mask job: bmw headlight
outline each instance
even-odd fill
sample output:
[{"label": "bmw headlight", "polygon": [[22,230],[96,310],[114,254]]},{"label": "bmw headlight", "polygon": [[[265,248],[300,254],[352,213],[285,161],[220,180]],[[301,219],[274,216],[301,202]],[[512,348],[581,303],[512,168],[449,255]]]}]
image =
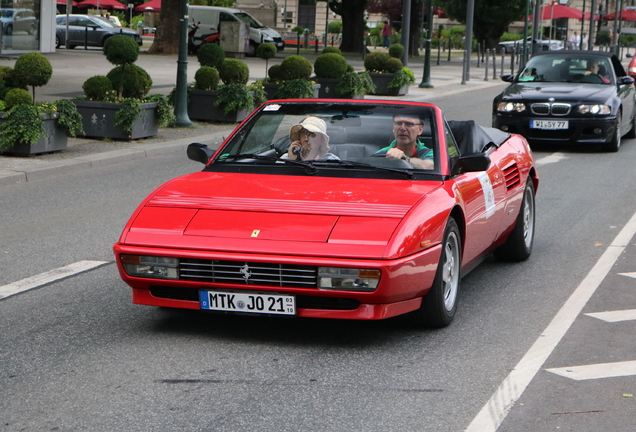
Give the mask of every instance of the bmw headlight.
[{"label": "bmw headlight", "polygon": [[603,115],[608,115],[612,112],[609,106],[604,104],[599,104],[589,105],[585,104],[578,107],[578,112],[582,114]]},{"label": "bmw headlight", "polygon": [[171,257],[152,256],[134,255],[122,254],[120,258],[123,266],[127,274],[134,277],[152,278],[161,279],[170,279],[174,280],[178,279],[178,259]]},{"label": "bmw headlight", "polygon": [[526,107],[524,103],[518,102],[509,102],[503,101],[498,104],[497,111],[502,112],[521,112],[525,111]]},{"label": "bmw headlight", "polygon": [[374,269],[343,268],[337,267],[318,267],[318,273],[319,281],[318,288],[325,290],[359,291],[366,292],[374,291],[377,287],[380,279],[380,270]]}]

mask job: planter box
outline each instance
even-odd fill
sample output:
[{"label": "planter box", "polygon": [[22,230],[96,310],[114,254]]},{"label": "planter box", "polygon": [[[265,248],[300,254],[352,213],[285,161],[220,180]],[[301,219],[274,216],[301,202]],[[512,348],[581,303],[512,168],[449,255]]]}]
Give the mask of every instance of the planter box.
[{"label": "planter box", "polygon": [[[280,85],[276,84],[265,83],[263,84],[266,95],[268,100],[277,99],[275,95]],[[313,91],[313,98],[315,99],[319,98],[319,96],[321,85],[317,83],[312,85]]]},{"label": "planter box", "polygon": [[[57,114],[50,115],[48,114],[41,114],[40,117],[43,121],[46,135],[41,135],[37,142],[28,144],[20,144],[5,150],[1,150],[0,153],[21,156],[36,155],[34,154],[49,153],[64,150],[67,148],[68,139],[65,130],[57,125]],[[0,118],[0,125],[7,120]],[[0,113],[3,117],[5,113]]]},{"label": "planter box", "polygon": [[389,89],[388,86],[391,81],[395,75],[391,73],[369,73],[372,80],[376,87],[375,94],[377,95],[400,96],[408,94],[408,85],[404,86],[399,89]]},{"label": "planter box", "polygon": [[82,117],[83,127],[86,137],[97,138],[101,139],[106,138],[117,140],[131,140],[156,136],[158,133],[158,120],[156,114],[156,103],[141,103],[141,113],[133,125],[130,135],[123,131],[119,127],[115,125],[115,117],[117,112],[123,105],[119,103],[73,100],[78,110]]},{"label": "planter box", "polygon": [[350,98],[338,96],[336,92],[336,88],[340,81],[340,79],[334,79],[316,78],[316,83],[320,84],[319,93],[319,98],[325,98],[352,99],[364,99],[364,93],[354,95]]},{"label": "planter box", "polygon": [[241,110],[237,112],[226,114],[222,108],[215,106],[216,98],[216,91],[193,90],[189,90],[188,114],[189,118],[193,120],[208,121],[230,123],[238,123],[243,121],[251,112],[246,110]]}]

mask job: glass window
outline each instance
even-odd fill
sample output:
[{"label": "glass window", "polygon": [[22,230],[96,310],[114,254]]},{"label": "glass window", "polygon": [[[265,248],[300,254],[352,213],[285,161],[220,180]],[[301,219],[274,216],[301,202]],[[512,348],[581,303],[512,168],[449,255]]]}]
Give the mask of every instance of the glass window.
[{"label": "glass window", "polygon": [[39,47],[40,2],[28,3],[29,7],[25,7],[27,3],[16,3],[10,1],[1,3],[4,7],[0,9],[0,21],[2,24],[2,53],[36,51],[40,48]]}]

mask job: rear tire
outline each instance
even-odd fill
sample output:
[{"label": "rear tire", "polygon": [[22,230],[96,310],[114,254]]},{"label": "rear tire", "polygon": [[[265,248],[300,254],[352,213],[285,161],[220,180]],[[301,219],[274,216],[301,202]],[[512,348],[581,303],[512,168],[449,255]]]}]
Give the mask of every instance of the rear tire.
[{"label": "rear tire", "polygon": [[535,227],[535,202],[534,185],[529,177],[524,192],[521,207],[514,227],[505,243],[494,251],[495,257],[502,261],[517,262],[524,261],[528,259],[532,252]]},{"label": "rear tire", "polygon": [[438,328],[448,326],[452,321],[456,313],[460,285],[461,251],[461,236],[459,228],[455,220],[450,218],[445,229],[442,245],[442,250],[435,278],[432,286],[428,293],[423,297],[420,309],[412,312],[410,316],[412,322],[419,326]]}]

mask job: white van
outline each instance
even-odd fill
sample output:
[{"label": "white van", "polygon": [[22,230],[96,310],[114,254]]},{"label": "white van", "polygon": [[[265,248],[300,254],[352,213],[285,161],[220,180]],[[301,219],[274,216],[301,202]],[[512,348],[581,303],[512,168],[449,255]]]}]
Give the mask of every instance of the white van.
[{"label": "white van", "polygon": [[188,13],[190,24],[195,23],[199,25],[197,32],[197,36],[216,32],[220,31],[220,23],[224,21],[238,21],[248,23],[250,28],[250,39],[248,55],[253,56],[257,47],[260,43],[267,42],[273,43],[280,52],[284,49],[284,41],[279,33],[274,30],[263,25],[246,12],[239,9],[226,8],[220,7],[200,6],[190,5]]}]

